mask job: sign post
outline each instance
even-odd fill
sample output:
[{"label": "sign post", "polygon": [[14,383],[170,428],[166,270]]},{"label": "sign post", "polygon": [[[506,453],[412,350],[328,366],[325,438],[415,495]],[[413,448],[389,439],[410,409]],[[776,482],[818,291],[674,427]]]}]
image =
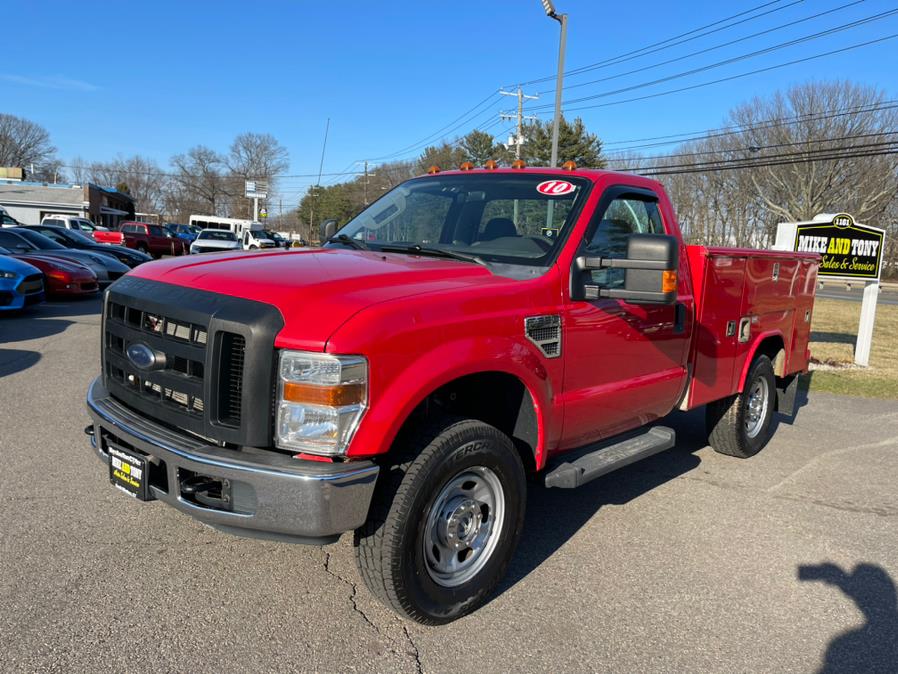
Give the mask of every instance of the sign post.
[{"label": "sign post", "polygon": [[855,350],[855,364],[868,367],[879,288],[879,282],[884,244],[884,230],[855,222],[853,217],[846,213],[834,214],[820,214],[811,221],[792,223],[779,223],[774,249],[801,252],[817,252],[822,258],[818,273],[818,278],[846,282],[865,281],[859,327]]},{"label": "sign post", "polygon": [[259,222],[259,212],[258,203],[259,199],[267,199],[267,182],[251,180],[245,180],[245,197],[253,200],[253,222]]}]

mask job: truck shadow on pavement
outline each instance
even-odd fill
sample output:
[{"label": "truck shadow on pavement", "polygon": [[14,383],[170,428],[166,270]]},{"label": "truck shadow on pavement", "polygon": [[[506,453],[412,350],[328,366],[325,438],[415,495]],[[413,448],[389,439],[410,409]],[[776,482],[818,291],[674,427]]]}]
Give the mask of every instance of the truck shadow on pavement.
[{"label": "truck shadow on pavement", "polygon": [[15,349],[6,349],[0,348],[0,378],[25,370],[36,364],[41,358],[41,354],[35,351]]},{"label": "truck shadow on pavement", "polygon": [[625,504],[657,487],[694,469],[702,462],[694,453],[708,445],[704,419],[704,408],[685,413],[674,413],[663,419],[662,424],[674,428],[677,434],[676,447],[604,476],[577,489],[545,488],[540,481],[529,485],[524,531],[507,573],[494,594],[495,598],[521,581],[550,557],[582,528],[603,506]]},{"label": "truck shadow on pavement", "polygon": [[866,620],[860,628],[846,631],[831,640],[825,654],[820,674],[831,674],[846,672],[895,672],[898,667],[898,593],[894,582],[882,567],[868,563],[859,563],[851,573],[832,563],[798,566],[797,576],[800,581],[820,582],[837,588],[853,601]]}]

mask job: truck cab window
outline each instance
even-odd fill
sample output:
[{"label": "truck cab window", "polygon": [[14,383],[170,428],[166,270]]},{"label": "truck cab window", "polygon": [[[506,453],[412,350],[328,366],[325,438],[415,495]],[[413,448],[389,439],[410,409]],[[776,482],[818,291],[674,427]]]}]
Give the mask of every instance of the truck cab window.
[{"label": "truck cab window", "polygon": [[[586,248],[586,255],[609,258],[626,258],[628,239],[631,234],[665,234],[659,210],[656,201],[621,197],[612,201],[601,215],[598,225]],[[608,288],[623,287],[625,274],[624,269],[605,269],[591,271],[593,283]]]}]

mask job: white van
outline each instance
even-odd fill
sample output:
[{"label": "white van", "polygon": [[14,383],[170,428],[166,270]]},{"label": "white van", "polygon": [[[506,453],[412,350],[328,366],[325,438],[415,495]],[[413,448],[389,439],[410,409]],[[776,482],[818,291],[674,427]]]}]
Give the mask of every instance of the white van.
[{"label": "white van", "polygon": [[262,223],[239,219],[200,215],[191,215],[189,219],[189,225],[198,227],[202,229],[219,229],[233,232],[238,238],[244,250],[251,250],[276,247],[276,242],[269,237]]}]

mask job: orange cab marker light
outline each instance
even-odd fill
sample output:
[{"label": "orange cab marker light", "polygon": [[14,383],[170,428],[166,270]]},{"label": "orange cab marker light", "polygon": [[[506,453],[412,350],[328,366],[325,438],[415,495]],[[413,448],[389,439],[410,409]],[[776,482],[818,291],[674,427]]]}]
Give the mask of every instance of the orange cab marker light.
[{"label": "orange cab marker light", "polygon": [[283,382],[283,399],[290,402],[306,403],[327,406],[341,406],[362,403],[364,391],[362,383],[331,386],[321,386],[303,383],[291,382]]},{"label": "orange cab marker light", "polygon": [[427,173],[430,174],[435,174],[439,173],[441,169],[437,165],[433,165],[428,168]]},{"label": "orange cab marker light", "polygon": [[497,168],[498,166],[497,162],[495,160],[489,159],[491,160],[486,161],[484,165],[484,168],[489,170],[493,170]]},{"label": "orange cab marker light", "polygon": [[575,162],[570,160],[565,162],[562,165],[562,169],[569,171],[574,171],[577,167],[577,166]]},{"label": "orange cab marker light", "polygon": [[473,163],[469,162],[465,162],[461,164],[459,168],[463,171],[472,170],[474,167]]},{"label": "orange cab marker light", "polygon": [[664,270],[662,276],[662,285],[661,292],[666,293],[675,292],[677,288],[677,272],[674,270]]},{"label": "orange cab marker light", "polygon": [[521,169],[526,168],[526,165],[524,161],[520,159],[515,159],[517,160],[513,161],[511,167],[514,169]]}]

